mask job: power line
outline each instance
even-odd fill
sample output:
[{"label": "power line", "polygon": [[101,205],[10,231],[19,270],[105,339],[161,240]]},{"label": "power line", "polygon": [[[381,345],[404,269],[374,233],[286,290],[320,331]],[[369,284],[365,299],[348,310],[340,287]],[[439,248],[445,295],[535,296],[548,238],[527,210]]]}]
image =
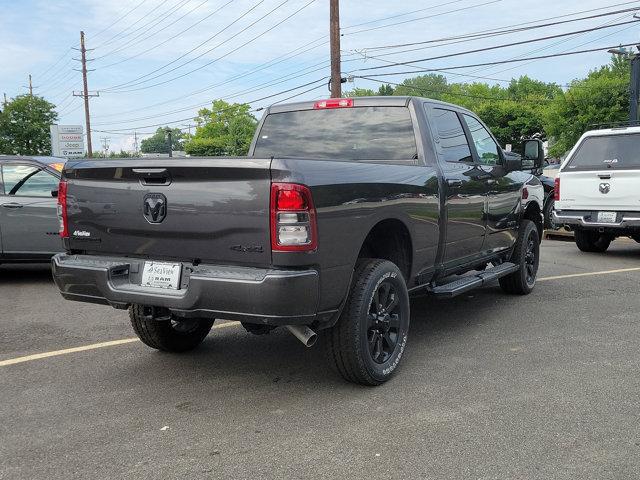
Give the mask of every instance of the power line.
[{"label": "power line", "polygon": [[[155,43],[154,45],[136,54],[121,60],[103,66],[100,68],[108,68],[128,61],[137,58],[142,55],[147,54],[152,51],[167,43],[188,31],[206,20],[217,13],[235,0],[229,0],[229,1],[213,11],[209,14],[174,35],[159,43]],[[198,5],[184,16],[188,15],[204,4],[208,2],[208,0],[206,0]],[[179,18],[176,22],[180,20]]]},{"label": "power line", "polygon": [[[124,34],[129,30],[140,22],[148,17],[148,13],[139,18],[134,22],[130,24],[122,30],[98,45],[93,48],[97,49],[101,48],[112,43],[119,38],[125,38],[130,34]],[[154,10],[158,9],[168,2],[170,0],[162,0],[160,4],[155,6]]]},{"label": "power line", "polygon": [[595,31],[633,23],[638,23],[640,19],[634,19],[629,21],[607,25],[553,35],[515,42],[476,49],[436,56],[413,60],[402,62],[396,62],[386,65],[364,68],[356,70],[353,72],[369,71],[390,68],[397,66],[409,65],[422,62],[435,60],[494,50],[532,43],[579,34],[588,33]]},{"label": "power line", "polygon": [[[247,104],[258,102],[300,89],[312,85],[322,82],[320,85],[316,85],[314,89],[322,87],[326,81],[328,77],[322,77],[320,79],[282,91],[257,99],[246,102]],[[127,130],[128,131],[138,130],[146,128],[150,128],[184,122],[192,120],[194,117],[187,117],[178,120],[170,121],[156,124],[133,127],[129,127],[125,129],[113,129],[114,132],[123,131]],[[218,111],[218,113],[225,111],[231,108],[230,106],[229,108]],[[297,94],[300,95],[306,92],[304,92]]]},{"label": "power line", "polygon": [[467,94],[460,92],[452,92],[449,90],[443,90],[429,89],[413,85],[403,84],[380,80],[363,76],[361,78],[383,84],[389,84],[398,87],[399,86],[424,92],[444,94],[454,96],[478,99],[494,101],[503,101],[518,102],[535,103],[552,101],[551,99],[543,98],[533,100],[521,99],[515,100],[515,99],[496,97],[485,96],[481,95]]},{"label": "power line", "polygon": [[[118,93],[131,92],[142,90],[165,84],[184,77],[209,66],[241,49],[265,35],[290,19],[309,6],[317,0],[311,0],[283,19],[246,42],[226,53],[204,64],[189,71],[172,78],[153,84],[138,88],[126,90],[119,90]],[[288,2],[290,0],[286,0],[267,14],[254,22],[227,40],[227,41],[255,25],[264,18]],[[128,86],[133,86],[142,84],[164,75],[192,61],[192,60],[180,66],[139,83]],[[197,57],[198,58],[214,49],[210,49]]]},{"label": "power line", "polygon": [[[489,35],[497,35],[515,33],[535,29],[598,18],[625,13],[629,13],[639,10],[640,6],[594,15],[573,19],[558,21],[537,25],[531,25],[540,22],[544,22],[595,11],[601,10],[615,6],[620,6],[632,3],[640,3],[636,0],[632,2],[626,2],[606,7],[602,7],[568,14],[530,21],[518,24],[511,24],[507,26],[491,29],[487,29],[470,33],[417,42],[369,47],[361,50],[371,51],[375,50],[399,48],[427,44],[445,42],[443,41],[472,39],[476,37],[485,37]],[[530,26],[524,27],[526,25]]]},{"label": "power line", "polygon": [[[439,72],[448,70],[469,68],[473,68],[481,66],[497,65],[524,61],[544,59],[574,55],[579,54],[605,51],[614,48],[634,46],[638,44],[635,43],[621,44],[577,51],[552,54],[526,58],[514,59],[465,65],[453,66],[439,69],[435,68],[414,70],[414,71],[391,72],[378,74],[369,74],[368,77],[375,77],[399,75],[404,75],[422,72]],[[353,78],[364,78],[361,76],[356,76]]]},{"label": "power line", "polygon": [[121,21],[132,13],[138,8],[146,2],[148,0],[143,0],[140,2],[132,8],[112,22],[112,23],[105,27],[94,35],[92,39],[94,39]]},{"label": "power line", "polygon": [[463,11],[467,11],[471,9],[489,5],[501,2],[503,0],[493,0],[482,3],[471,5],[464,7],[456,9],[429,15],[417,18],[389,24],[377,26],[351,32],[346,32],[341,35],[353,35],[376,30],[405,24],[413,22],[437,17],[449,14]]},{"label": "power line", "polygon": [[[141,37],[146,37],[141,40],[144,41],[149,39],[161,32],[163,30],[158,30],[150,35],[146,36],[146,33],[165,21],[171,19],[170,15],[181,9],[186,4],[191,0],[183,0],[166,11],[161,13],[145,25],[146,29],[143,31],[141,26],[138,30],[142,30],[138,34],[121,45],[110,51],[95,58],[95,60],[99,60],[123,50],[131,46],[135,41]],[[173,21],[172,24],[175,23],[185,16],[183,16]],[[135,44],[141,43],[140,41]],[[206,3],[206,1],[200,4]]]},{"label": "power line", "polygon": [[[104,91],[113,90],[128,86],[134,86],[158,77],[153,77],[148,80],[144,80],[143,79],[163,70],[173,64],[192,53],[215,38],[238,22],[243,18],[248,15],[262,4],[265,0],[260,0],[252,6],[229,24],[228,24],[219,30],[202,42],[173,60],[152,71],[140,76],[126,82],[102,89]],[[191,60],[193,61],[208,52],[206,52]],[[189,60],[188,62],[178,66],[178,68],[189,63]],[[175,68],[164,73],[167,74],[174,70]],[[224,42],[217,45],[214,49],[223,44]],[[226,41],[228,41],[234,37],[232,37]]]},{"label": "power line", "polygon": [[[167,100],[153,104],[123,112],[121,114],[133,113],[179,101],[205,92],[212,89],[220,87],[254,74],[274,66],[308,52],[326,44],[326,41],[320,44],[308,48],[304,48],[320,40],[325,40],[323,37],[307,43],[258,66],[255,68],[232,77],[222,82],[212,84],[186,94]],[[324,59],[323,61],[289,74],[293,75],[318,65],[326,63]],[[104,117],[117,116],[118,114],[101,115]]]},{"label": "power line", "polygon": [[368,21],[363,22],[340,28],[343,30],[354,28],[380,22],[385,20],[389,20],[400,17],[414,14],[440,7],[462,2],[463,0],[452,0],[444,3],[433,5],[409,12],[402,13],[379,19]]}]

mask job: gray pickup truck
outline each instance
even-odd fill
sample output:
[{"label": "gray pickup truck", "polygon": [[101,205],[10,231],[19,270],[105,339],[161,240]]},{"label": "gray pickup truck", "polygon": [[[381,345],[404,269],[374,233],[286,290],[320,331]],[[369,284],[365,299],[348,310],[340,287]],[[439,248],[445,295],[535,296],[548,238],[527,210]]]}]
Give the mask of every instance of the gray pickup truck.
[{"label": "gray pickup truck", "polygon": [[449,104],[413,97],[375,97],[295,103],[270,107],[259,124],[248,157],[102,160],[68,162],[58,192],[61,235],[67,252],[53,258],[54,279],[65,299],[109,305],[129,311],[133,328],[143,342],[153,348],[176,353],[194,348],[207,336],[215,319],[239,320],[250,333],[263,334],[277,327],[286,327],[307,345],[313,344],[320,330],[329,356],[344,379],[369,386],[383,383],[395,372],[405,349],[409,329],[411,292],[421,291],[448,298],[497,279],[506,293],[529,294],[535,285],[542,232],[543,187],[537,179],[521,169],[541,166],[543,155],[540,141],[526,141],[523,158],[506,157],[490,132],[473,113]]}]

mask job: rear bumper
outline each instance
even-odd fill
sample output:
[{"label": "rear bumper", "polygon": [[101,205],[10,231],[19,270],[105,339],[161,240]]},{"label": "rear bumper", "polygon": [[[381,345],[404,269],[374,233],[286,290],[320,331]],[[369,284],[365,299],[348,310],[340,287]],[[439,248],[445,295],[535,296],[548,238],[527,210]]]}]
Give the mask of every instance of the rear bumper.
[{"label": "rear bumper", "polygon": [[617,212],[617,217],[616,222],[610,223],[601,223],[597,222],[597,211],[582,211],[561,210],[552,212],[554,221],[557,225],[564,225],[575,228],[591,228],[598,229],[602,228],[609,229],[626,230],[624,229],[635,230],[640,229],[640,212]]},{"label": "rear bumper", "polygon": [[[172,313],[182,317],[204,317],[221,318],[273,325],[311,324],[318,318],[319,276],[317,270],[282,270],[210,265],[183,265],[181,287],[178,291],[141,287],[140,280],[144,264],[142,259],[59,254],[52,258],[54,280],[64,298],[70,300],[109,305],[122,309],[134,304],[168,308]],[[325,312],[319,317],[324,317],[335,312]]]}]

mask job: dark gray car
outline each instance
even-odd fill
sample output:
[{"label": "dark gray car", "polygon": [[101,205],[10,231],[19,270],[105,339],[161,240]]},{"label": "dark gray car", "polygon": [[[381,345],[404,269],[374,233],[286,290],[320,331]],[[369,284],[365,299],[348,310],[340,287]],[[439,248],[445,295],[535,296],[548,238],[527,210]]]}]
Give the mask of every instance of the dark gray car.
[{"label": "dark gray car", "polygon": [[59,225],[57,214],[57,193],[61,170],[66,160],[54,157],[0,156],[0,263],[15,263],[48,261],[54,254],[64,250],[58,233]]}]

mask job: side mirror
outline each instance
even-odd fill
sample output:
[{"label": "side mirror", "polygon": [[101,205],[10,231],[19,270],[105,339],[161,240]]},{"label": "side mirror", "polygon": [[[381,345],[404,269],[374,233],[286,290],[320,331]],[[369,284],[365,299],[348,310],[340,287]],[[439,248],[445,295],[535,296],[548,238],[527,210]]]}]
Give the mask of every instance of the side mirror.
[{"label": "side mirror", "polygon": [[53,198],[57,198],[58,196],[58,190],[56,189],[51,191],[51,195]]},{"label": "side mirror", "polygon": [[522,169],[538,169],[543,167],[545,159],[544,147],[542,141],[538,139],[530,139],[523,142],[523,150],[524,154],[522,160]]}]

